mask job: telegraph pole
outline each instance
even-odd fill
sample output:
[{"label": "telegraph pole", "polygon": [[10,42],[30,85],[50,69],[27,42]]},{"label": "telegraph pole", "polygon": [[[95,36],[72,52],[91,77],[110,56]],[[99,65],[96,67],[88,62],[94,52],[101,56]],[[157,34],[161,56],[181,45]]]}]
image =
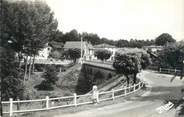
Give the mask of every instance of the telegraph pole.
[{"label": "telegraph pole", "polygon": [[81,65],[83,62],[83,54],[82,56],[83,52],[83,40],[81,35]]},{"label": "telegraph pole", "polygon": [[181,76],[181,80],[183,78],[184,74],[184,59],[182,63]]}]

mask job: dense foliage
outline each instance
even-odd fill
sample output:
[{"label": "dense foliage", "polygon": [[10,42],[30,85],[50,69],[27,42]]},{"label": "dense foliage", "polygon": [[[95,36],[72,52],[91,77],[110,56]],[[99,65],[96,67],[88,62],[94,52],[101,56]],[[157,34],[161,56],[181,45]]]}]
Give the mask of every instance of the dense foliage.
[{"label": "dense foliage", "polygon": [[167,33],[164,33],[160,35],[155,39],[155,44],[157,45],[161,45],[162,46],[168,43],[172,43],[177,41],[171,36],[171,35]]},{"label": "dense foliage", "polygon": [[74,64],[79,57],[80,59],[81,54],[81,50],[76,48],[71,48],[73,49],[69,49],[65,50],[63,54],[65,58],[73,60]]},{"label": "dense foliage", "polygon": [[[49,40],[55,32],[57,28],[57,22],[54,18],[54,15],[50,8],[45,2],[39,1],[20,1],[12,2],[3,0],[1,9],[2,13],[2,17],[0,21],[3,27],[1,31],[2,36],[1,41],[5,47],[7,43],[11,42],[11,48],[15,50],[18,54],[19,64],[22,59],[22,55],[24,55],[29,56],[30,60],[29,61],[32,61],[33,64],[34,62],[33,58],[38,54],[38,51],[45,47],[45,45]],[[32,65],[30,65],[29,70],[29,77],[32,69]],[[25,71],[25,75],[26,77],[27,69],[27,65],[24,66],[26,66]],[[26,61],[28,61],[28,56],[27,58],[26,56]]]},{"label": "dense foliage", "polygon": [[113,53],[105,49],[99,49],[95,51],[95,56],[99,59],[103,61],[109,59],[112,54]]},{"label": "dense foliage", "polygon": [[135,84],[136,82],[136,77],[137,73],[138,73],[142,70],[140,69],[145,69],[150,63],[151,65],[151,60],[148,54],[145,52],[139,51],[141,52],[133,52],[127,53],[121,52],[117,52],[115,56],[115,60],[113,64],[113,66],[117,71],[117,73],[121,73],[125,75],[127,78],[127,84],[129,84],[129,75],[133,75],[134,81]]},{"label": "dense foliage", "polygon": [[55,84],[55,83],[58,79],[57,75],[59,74],[56,72],[56,68],[57,69],[55,65],[47,65],[45,69],[45,71],[43,75],[43,78],[45,78],[45,80],[53,84]]},{"label": "dense foliage", "polygon": [[183,42],[179,42],[177,43],[170,44],[166,46],[165,46],[163,50],[159,52],[159,56],[160,62],[161,67],[165,67],[169,68],[168,67],[172,68],[179,67],[181,68],[182,63],[184,59],[184,44]]},{"label": "dense foliage", "polygon": [[163,50],[159,52],[158,57],[158,59],[159,67],[168,68],[173,68],[171,69],[176,68],[182,70],[181,74],[181,78],[183,77],[184,69],[184,43],[183,41],[180,42],[168,44],[169,45],[165,46]]},{"label": "dense foliage", "polygon": [[18,99],[18,98],[21,99],[23,98],[24,90],[24,88],[22,78],[23,75],[21,74],[23,73],[21,69],[19,69],[18,65],[15,58],[15,52],[12,50],[8,48],[1,48],[0,51],[1,51],[0,54],[0,69],[1,87],[1,100],[9,100],[9,98]]},{"label": "dense foliage", "polygon": [[65,43],[67,41],[80,41],[82,37],[84,39],[82,40],[89,42],[93,45],[95,45],[105,43],[107,44],[116,46],[121,48],[124,47],[129,47],[133,48],[135,47],[140,48],[144,46],[154,45],[155,43],[155,41],[153,40],[130,39],[130,41],[123,39],[117,40],[117,41],[102,37],[101,39],[97,34],[84,32],[81,34],[77,32],[78,31],[74,29],[69,32],[63,33],[59,31],[57,31],[57,32],[54,36],[53,40],[57,42],[60,42]]},{"label": "dense foliage", "polygon": [[41,84],[38,85],[34,88],[37,88],[39,90],[53,90],[54,88],[53,87],[56,83],[57,79],[58,81],[58,75],[57,77],[58,73],[56,70],[57,69],[55,65],[47,65],[45,69],[45,71],[42,76],[45,80],[42,81]]}]

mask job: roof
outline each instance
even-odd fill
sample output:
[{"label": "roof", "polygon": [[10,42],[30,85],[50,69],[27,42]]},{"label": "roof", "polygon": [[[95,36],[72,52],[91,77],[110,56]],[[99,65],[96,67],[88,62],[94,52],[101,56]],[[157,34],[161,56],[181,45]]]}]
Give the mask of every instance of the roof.
[{"label": "roof", "polygon": [[117,48],[115,46],[104,43],[103,44],[95,45],[94,48]]},{"label": "roof", "polygon": [[67,60],[61,61],[62,60],[48,59],[35,59],[35,62],[33,63],[38,64],[49,64],[62,65],[67,65],[72,61]]},{"label": "roof", "polygon": [[119,48],[117,52],[122,54],[133,53],[138,53],[136,54],[141,53],[146,53],[146,51],[142,49],[136,48],[121,48],[120,50]]},{"label": "roof", "polygon": [[[75,48],[79,48],[80,50],[81,46],[81,41],[67,41],[64,46],[65,49]],[[94,47],[92,45],[84,41],[83,43],[82,41],[83,46],[85,46],[85,44],[88,48],[92,49]]]},{"label": "roof", "polygon": [[62,49],[64,45],[62,42],[51,41],[49,44],[52,48],[58,49]]},{"label": "roof", "polygon": [[163,48],[163,46],[149,45],[151,46],[143,46],[143,48]]}]

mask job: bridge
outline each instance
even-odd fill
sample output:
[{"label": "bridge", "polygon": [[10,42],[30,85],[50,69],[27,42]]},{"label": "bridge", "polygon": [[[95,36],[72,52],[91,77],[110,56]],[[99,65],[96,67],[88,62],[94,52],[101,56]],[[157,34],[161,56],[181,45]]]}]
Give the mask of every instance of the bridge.
[{"label": "bridge", "polygon": [[[102,79],[106,80],[110,78],[111,78],[116,75],[116,71],[114,67],[112,65],[113,63],[112,62],[108,62],[94,61],[84,61],[82,65],[82,69],[83,67],[86,71],[88,75],[91,80],[95,80],[93,79],[99,75],[96,76],[97,73],[99,73],[104,77],[99,78],[99,80],[104,80]],[[96,79],[98,80],[98,78]]]},{"label": "bridge", "polygon": [[102,69],[106,69],[110,70],[115,71],[114,67],[112,66],[113,64],[113,62],[108,62],[94,61],[90,61],[86,60],[82,63],[84,64],[92,66],[98,67]]}]

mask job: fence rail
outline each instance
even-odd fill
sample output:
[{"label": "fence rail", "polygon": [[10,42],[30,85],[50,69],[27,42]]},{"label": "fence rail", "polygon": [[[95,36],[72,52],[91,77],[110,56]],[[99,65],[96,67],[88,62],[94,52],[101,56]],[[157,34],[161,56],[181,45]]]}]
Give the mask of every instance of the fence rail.
[{"label": "fence rail", "polygon": [[183,72],[181,70],[175,69],[171,69],[163,68],[159,68],[159,72],[162,73],[166,73],[171,74],[175,73],[175,74]]},{"label": "fence rail", "polygon": [[[80,95],[78,95],[74,93],[73,96],[62,97],[54,98],[49,98],[47,95],[45,99],[27,100],[21,100],[15,101],[11,98],[10,97],[9,101],[2,101],[3,113],[4,114],[9,114],[10,117],[15,113],[32,112],[38,111],[49,110],[58,108],[71,107],[81,105],[94,103],[94,98],[92,98],[94,94],[95,93],[90,94]],[[119,97],[125,96],[132,93],[137,91],[143,87],[144,85],[143,81],[138,83],[131,86],[118,89],[112,89],[111,91],[101,92],[97,93],[96,100],[97,103],[108,100],[113,100]]]}]

